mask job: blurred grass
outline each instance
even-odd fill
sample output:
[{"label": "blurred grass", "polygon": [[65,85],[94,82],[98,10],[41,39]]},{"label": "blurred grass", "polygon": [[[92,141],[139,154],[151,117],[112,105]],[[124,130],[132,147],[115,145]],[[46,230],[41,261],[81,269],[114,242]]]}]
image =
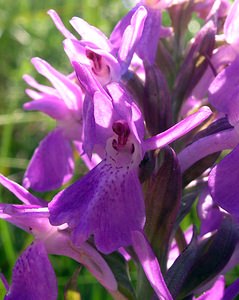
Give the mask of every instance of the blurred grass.
[{"label": "blurred grass", "polygon": [[[46,82],[35,71],[30,62],[31,57],[38,56],[46,60],[57,69],[66,74],[71,71],[68,59],[63,50],[62,43],[63,38],[54,25],[47,13],[51,8],[57,11],[68,29],[72,30],[69,21],[73,16],[80,16],[90,23],[100,28],[108,36],[115,24],[126,11],[121,1],[93,0],[80,1],[72,0],[65,1],[59,0],[42,1],[32,0],[12,0],[6,1],[0,0],[0,56],[1,60],[0,77],[0,172],[12,179],[20,183],[26,166],[39,142],[54,125],[50,119],[36,112],[23,112],[22,107],[23,103],[30,100],[24,93],[26,86],[21,77],[26,73],[34,76],[41,82]],[[17,257],[31,241],[32,237],[4,221],[0,221],[0,270],[7,278],[10,283],[11,271]],[[87,270],[83,269],[77,283],[77,287],[81,295],[81,299],[92,299],[96,300],[105,299],[112,299]],[[59,299],[63,299],[64,289],[68,281],[78,266],[76,262],[64,257],[51,257],[58,279],[59,291]],[[0,186],[0,202],[18,203],[16,198]],[[3,288],[0,284],[0,300],[4,298]],[[47,198],[51,197],[50,193]]]}]

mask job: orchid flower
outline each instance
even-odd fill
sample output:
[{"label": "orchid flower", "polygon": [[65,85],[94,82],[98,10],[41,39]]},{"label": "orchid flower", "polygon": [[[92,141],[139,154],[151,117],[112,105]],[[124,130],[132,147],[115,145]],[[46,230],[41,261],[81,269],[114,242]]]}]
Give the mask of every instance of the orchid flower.
[{"label": "orchid flower", "polygon": [[105,253],[109,253],[121,247],[131,244],[131,231],[142,230],[145,220],[144,201],[138,177],[138,167],[146,151],[156,149],[168,144],[188,132],[193,128],[197,126],[211,114],[209,108],[203,108],[166,131],[154,137],[144,140],[144,130],[142,117],[140,111],[128,93],[117,83],[112,83],[106,86],[108,93],[98,84],[88,69],[75,63],[75,67],[79,81],[84,85],[88,95],[84,101],[85,121],[83,149],[90,156],[96,144],[105,148],[105,156],[100,164],[79,180],[56,196],[49,204],[50,222],[54,225],[68,224],[73,233],[73,241],[76,245],[80,245],[93,233],[97,249]]},{"label": "orchid flower", "polygon": [[147,15],[145,8],[141,5],[131,16],[129,22],[126,27],[120,29],[119,43],[117,46],[98,29],[90,25],[85,21],[79,18],[75,17],[70,21],[71,24],[81,37],[80,41],[65,28],[60,18],[55,11],[51,10],[48,12],[56,26],[66,39],[64,42],[64,48],[71,62],[76,61],[87,66],[101,83],[104,85],[112,81],[118,81],[127,70],[133,56],[136,47],[141,37],[144,26],[145,19]]}]

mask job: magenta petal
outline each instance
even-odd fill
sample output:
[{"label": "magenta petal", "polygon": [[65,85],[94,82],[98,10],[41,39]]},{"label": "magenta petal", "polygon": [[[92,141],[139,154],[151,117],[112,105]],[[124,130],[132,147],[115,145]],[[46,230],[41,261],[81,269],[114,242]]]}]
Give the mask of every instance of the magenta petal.
[{"label": "magenta petal", "polygon": [[121,247],[131,244],[131,231],[136,230],[142,230],[144,223],[145,217],[143,197],[140,185],[136,172],[122,167],[117,168],[104,160],[96,167],[80,180],[56,196],[49,205],[50,217],[50,221],[52,225],[59,225],[67,222],[69,226],[73,231],[73,240],[77,245],[81,244],[93,233],[97,248],[104,253],[109,253]]},{"label": "magenta petal", "polygon": [[211,288],[200,296],[201,297],[195,298],[198,300],[220,300],[224,299],[223,296],[224,294],[225,280],[223,276],[219,276],[219,277]]},{"label": "magenta petal", "polygon": [[136,231],[132,232],[132,241],[134,249],[138,257],[146,275],[151,285],[159,298],[159,299],[166,300],[173,300],[173,299],[168,289],[161,272],[160,266],[156,257],[152,250],[150,245],[143,234],[139,231]]},{"label": "magenta petal", "polygon": [[213,168],[209,176],[209,180],[208,180],[210,192],[215,203],[220,206],[228,212],[231,213],[239,222],[239,184],[238,186],[239,170],[238,166],[239,164],[239,145],[229,154]]},{"label": "magenta petal", "polygon": [[49,133],[41,142],[39,146],[35,151],[28,167],[25,174],[23,183],[26,188],[31,188],[37,191],[41,192],[56,189],[60,187],[69,180],[72,176],[73,170],[74,168],[73,155],[70,143],[64,136],[62,131],[60,129],[56,129]]},{"label": "magenta petal", "polygon": [[207,187],[202,190],[202,191],[199,197],[197,208],[197,212],[200,220],[201,221],[200,232],[200,236],[202,236],[208,233],[208,232],[212,232],[218,229],[219,228],[222,221],[223,215],[218,206],[214,203],[212,198],[210,194],[209,193],[208,187]]},{"label": "magenta petal", "polygon": [[64,102],[54,96],[49,95],[45,95],[39,99],[25,103],[24,105],[24,109],[27,110],[35,110],[40,111],[44,113],[57,120],[63,120],[69,116],[69,111],[66,106]]},{"label": "magenta petal", "polygon": [[25,204],[30,205],[42,205],[44,202],[37,198],[31,194],[24,188],[20,185],[13,181],[12,181],[1,174],[0,175],[0,184],[2,185],[15,195],[17,198]]},{"label": "magenta petal", "polygon": [[124,62],[125,66],[125,68],[127,68],[130,62],[135,51],[135,48],[141,37],[144,27],[144,23],[147,16],[147,12],[145,8],[141,5],[136,11],[132,17],[131,19],[131,23],[126,29],[124,32],[123,37],[122,35],[121,45],[118,51],[118,56],[121,62]]},{"label": "magenta petal", "polygon": [[108,50],[110,53],[112,46],[111,48],[111,44],[108,41],[107,37],[97,28],[93,26],[92,26],[82,19],[77,17],[73,17],[70,22],[71,24],[74,28],[80,35],[84,41],[88,41],[94,44],[100,48],[103,49]]},{"label": "magenta petal", "polygon": [[187,117],[164,132],[152,137],[152,138],[147,139],[144,143],[144,149],[145,151],[157,149],[169,144],[187,133],[199,125],[210,116],[212,112],[211,111],[209,107],[205,106],[205,107],[200,108],[197,112]]},{"label": "magenta petal", "polygon": [[55,274],[47,255],[46,250],[42,243],[36,242],[26,249],[18,259],[14,267],[13,271],[12,280],[12,284],[7,294],[4,299],[9,300],[40,300],[44,299],[51,300],[57,300],[57,284]]},{"label": "magenta petal", "polygon": [[62,74],[55,69],[49,64],[45,61],[37,57],[36,57],[31,60],[33,64],[38,72],[49,80],[55,88],[59,94],[60,98],[64,101],[65,105],[71,110],[76,110],[81,109],[82,105],[82,92],[79,86],[66,76]]},{"label": "magenta petal", "polygon": [[60,32],[61,32],[64,37],[68,38],[75,39],[74,35],[69,31],[66,28],[60,18],[58,14],[52,9],[48,11],[48,13],[52,19],[55,25]]}]

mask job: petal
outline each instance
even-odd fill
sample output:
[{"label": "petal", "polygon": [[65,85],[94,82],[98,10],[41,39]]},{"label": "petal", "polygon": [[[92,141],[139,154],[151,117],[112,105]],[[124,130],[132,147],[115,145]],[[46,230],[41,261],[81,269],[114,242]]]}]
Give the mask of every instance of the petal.
[{"label": "petal", "polygon": [[162,133],[159,134],[148,139],[144,142],[144,150],[146,151],[161,148],[166,145],[167,145],[189,132],[193,129],[199,125],[210,116],[212,112],[211,112],[210,108],[205,106],[200,109],[195,113],[187,117],[183,120],[178,123]]},{"label": "petal", "polygon": [[97,28],[93,26],[92,26],[82,19],[77,17],[73,17],[70,22],[74,29],[79,33],[83,40],[91,42],[101,49],[106,49],[109,53],[111,50],[111,45],[109,42],[107,37]]},{"label": "petal", "polygon": [[41,242],[35,242],[26,249],[18,259],[14,267],[13,271],[12,280],[12,284],[7,294],[4,299],[9,300],[24,300],[29,299],[40,300],[44,299],[53,300],[57,300],[57,284],[55,274],[47,255],[45,248]]},{"label": "petal", "polygon": [[24,185],[27,189],[31,187],[33,189],[40,192],[56,189],[60,187],[65,183],[72,177],[74,166],[72,149],[69,141],[64,137],[63,133],[60,129],[56,129],[49,133],[41,142],[39,146],[35,151],[28,167],[24,176]]},{"label": "petal", "polygon": [[63,120],[69,116],[69,111],[66,106],[64,102],[60,100],[60,99],[50,95],[44,95],[44,96],[37,100],[25,103],[23,107],[24,107],[25,110],[35,110],[40,111],[44,113],[57,120]]},{"label": "petal", "polygon": [[79,86],[77,86],[74,82],[67,78],[67,77],[56,70],[45,61],[39,58],[36,57],[31,60],[33,64],[38,72],[49,80],[56,89],[68,108],[72,110],[76,110],[81,109],[82,105],[82,92]]},{"label": "petal", "polygon": [[231,125],[236,125],[239,121],[239,112],[238,108],[239,104],[239,95],[238,97],[239,89],[238,85],[239,79],[238,73],[239,63],[239,58],[237,58],[227,67],[221,72],[217,76],[210,85],[209,90],[209,102],[219,111],[224,113],[228,115],[228,118]]},{"label": "petal", "polygon": [[25,204],[34,205],[45,205],[45,202],[42,200],[37,198],[28,192],[25,188],[13,181],[12,181],[1,174],[0,175],[0,184],[2,185],[15,195],[17,198]]},{"label": "petal", "polygon": [[239,187],[238,182],[239,174],[239,170],[238,166],[239,162],[239,144],[235,149],[217,164],[212,170],[209,176],[209,180],[208,181],[210,192],[215,203],[220,206],[235,217],[238,222],[239,220]]},{"label": "petal", "polygon": [[52,231],[52,227],[49,223],[48,216],[49,218],[49,212],[47,207],[43,207],[34,205],[20,205],[4,204],[0,204],[0,218],[22,229],[40,239],[45,239],[47,234]]},{"label": "petal", "polygon": [[59,95],[55,89],[51,87],[46,86],[38,83],[34,78],[29,75],[24,75],[23,78],[26,83],[33,88],[36,89],[41,92],[47,94],[58,97]]},{"label": "petal", "polygon": [[178,154],[178,158],[182,173],[195,163],[206,156],[216,152],[228,149],[233,149],[238,144],[239,140],[237,131],[234,129],[227,129],[229,130],[224,130],[214,134],[201,138],[184,149]]},{"label": "petal", "polygon": [[145,20],[147,16],[147,12],[145,8],[141,5],[136,11],[133,16],[132,16],[130,25],[128,26],[127,27],[123,34],[121,42],[121,45],[118,51],[118,56],[121,62],[125,63],[124,64],[124,70],[126,71],[135,51],[136,46],[140,39],[143,31],[144,25]]},{"label": "petal", "polygon": [[158,44],[160,36],[161,28],[161,14],[160,10],[155,9],[147,8],[147,12],[148,14],[145,22],[143,31],[141,39],[137,47],[136,53],[138,54],[141,59],[146,60],[153,65],[155,58]]},{"label": "petal", "polygon": [[54,23],[57,28],[62,34],[65,38],[76,39],[74,35],[69,31],[66,28],[60,18],[58,14],[52,9],[48,11],[48,13],[52,19]]},{"label": "petal", "polygon": [[200,231],[200,236],[202,236],[209,232],[212,232],[218,229],[220,226],[223,216],[222,212],[220,211],[218,206],[216,206],[209,192],[208,188],[204,188],[201,193],[199,197],[197,208],[198,215],[201,222]]},{"label": "petal", "polygon": [[239,25],[238,21],[239,9],[239,1],[237,0],[236,0],[231,6],[227,16],[226,20],[224,24],[224,32],[226,39],[227,43],[232,44],[238,44],[239,42]]},{"label": "petal", "polygon": [[202,295],[199,297],[195,299],[199,300],[220,300],[224,299],[223,297],[224,293],[225,281],[224,276],[219,276],[219,277],[211,288]]},{"label": "petal", "polygon": [[151,285],[159,298],[159,299],[166,300],[173,300],[173,299],[168,289],[161,272],[160,266],[156,257],[152,250],[151,246],[150,245],[145,237],[142,233],[138,231],[134,231],[133,233],[132,231],[132,241],[134,249],[138,257],[146,275]]},{"label": "petal", "polygon": [[145,220],[144,203],[140,184],[137,175],[135,171],[130,171],[126,168],[120,167],[118,168],[114,167],[104,159],[100,164],[81,179],[55,197],[49,205],[50,219],[51,224],[56,225],[67,223],[73,231],[73,240],[77,245],[81,244],[93,233],[97,248],[104,253],[109,253],[123,246],[131,244],[131,230],[142,230]]}]

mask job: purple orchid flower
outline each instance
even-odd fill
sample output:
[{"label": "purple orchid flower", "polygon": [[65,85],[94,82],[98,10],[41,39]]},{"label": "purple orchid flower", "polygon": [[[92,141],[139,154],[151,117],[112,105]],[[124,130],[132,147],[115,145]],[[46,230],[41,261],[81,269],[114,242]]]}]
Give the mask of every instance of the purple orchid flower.
[{"label": "purple orchid flower", "polygon": [[49,204],[50,222],[54,225],[67,223],[72,230],[74,244],[80,245],[93,233],[97,249],[105,253],[109,253],[121,247],[131,244],[131,231],[143,230],[145,219],[144,203],[140,183],[138,177],[138,167],[146,151],[155,149],[165,146],[186,133],[198,125],[212,113],[208,108],[204,108],[195,114],[190,116],[166,131],[144,141],[144,128],[141,114],[131,97],[119,83],[112,83],[106,86],[108,93],[103,89],[91,74],[87,67],[74,63],[78,78],[86,90],[86,98],[84,102],[84,135],[83,148],[89,157],[95,147],[99,146],[105,149],[105,155],[102,162],[81,179],[56,196]]},{"label": "purple orchid flower", "polygon": [[52,83],[53,87],[44,86],[39,83],[29,75],[25,75],[24,79],[32,89],[27,89],[26,93],[34,100],[23,105],[26,110],[38,110],[48,115],[52,118],[56,120],[57,124],[56,128],[47,135],[41,142],[39,146],[35,151],[28,167],[25,173],[23,183],[26,188],[31,188],[37,191],[42,192],[55,189],[60,187],[71,179],[74,169],[74,163],[72,149],[72,141],[81,157],[89,169],[90,169],[102,160],[95,152],[91,161],[87,156],[83,154],[82,145],[82,111],[84,95],[80,87],[75,81],[74,75],[66,76],[57,71],[45,61],[39,58],[33,58],[32,62],[38,72],[45,77]]},{"label": "purple orchid flower", "polygon": [[[34,235],[36,245],[40,244],[40,250],[47,254],[62,255],[67,256],[84,265],[97,279],[112,295],[117,294],[117,283],[113,274],[106,262],[98,252],[88,243],[84,243],[79,247],[75,247],[71,242],[69,229],[67,225],[63,223],[63,226],[52,226],[49,222],[49,212],[47,207],[45,206],[46,202],[34,196],[21,186],[0,174],[0,183],[16,196],[17,198],[23,202],[23,205],[11,204],[0,204],[0,218],[5,220],[11,223],[29,233]],[[43,257],[42,261],[40,261],[36,268],[42,267],[46,258]],[[27,283],[31,284],[31,278],[24,277]],[[23,283],[21,280],[20,283],[15,286],[17,287]],[[36,252],[37,250],[39,246],[36,246]],[[24,253],[24,259],[27,259]],[[44,252],[42,249],[44,247]],[[29,272],[30,277],[31,272]]]},{"label": "purple orchid flower", "polygon": [[132,14],[127,25],[121,32],[117,46],[112,43],[111,38],[109,39],[98,29],[90,25],[85,21],[80,18],[75,17],[69,22],[80,35],[82,39],[80,41],[66,29],[56,12],[52,10],[48,12],[56,26],[66,39],[64,42],[64,48],[71,62],[74,61],[88,66],[99,81],[104,85],[112,81],[118,81],[127,70],[130,63],[136,47],[141,37],[144,26],[144,22],[147,15],[146,10],[141,6]]},{"label": "purple orchid flower", "polygon": [[81,141],[82,135],[82,112],[83,96],[80,87],[68,77],[60,73],[43,60],[38,58],[33,58],[32,62],[39,73],[47,78],[52,84],[54,88],[41,85],[31,77],[25,74],[24,79],[30,86],[38,91],[27,89],[26,93],[34,100],[23,105],[26,110],[38,110],[43,112],[57,121],[57,127],[46,136],[35,151],[25,174],[23,183],[26,188],[30,188],[41,192],[58,188],[69,180],[72,176],[74,168],[73,155],[71,145],[71,140]]}]

